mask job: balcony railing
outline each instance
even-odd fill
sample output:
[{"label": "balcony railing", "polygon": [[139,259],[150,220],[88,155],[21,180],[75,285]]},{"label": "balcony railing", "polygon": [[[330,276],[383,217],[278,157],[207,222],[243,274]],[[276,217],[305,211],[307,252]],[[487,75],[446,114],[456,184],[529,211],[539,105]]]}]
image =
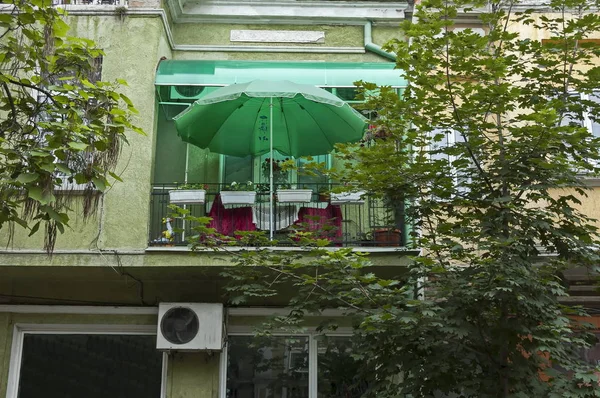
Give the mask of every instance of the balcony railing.
[{"label": "balcony railing", "polygon": [[53,5],[121,5],[125,6],[128,4],[128,0],[53,0]]},{"label": "balcony railing", "polygon": [[[211,217],[210,227],[215,228],[218,233],[239,238],[239,231],[264,231],[267,237],[272,227],[276,246],[298,246],[298,236],[309,231],[311,236],[330,240],[332,246],[358,246],[387,247],[402,246],[406,243],[405,228],[402,205],[388,203],[384,200],[362,193],[351,195],[330,193],[340,190],[331,184],[308,184],[295,186],[296,190],[305,189],[306,197],[286,199],[281,195],[276,195],[273,202],[274,206],[271,213],[267,184],[262,185],[258,191],[252,191],[254,198],[249,198],[248,203],[227,203],[227,185],[214,183],[202,184],[206,192],[203,204],[178,204],[189,210],[191,215],[198,217]],[[156,184],[152,186],[149,246],[182,245],[188,244],[190,239],[198,239],[191,223],[172,217],[172,210],[168,208],[170,201],[169,192],[181,188],[179,184]],[[170,228],[177,232],[173,235],[166,233]],[[245,199],[237,199],[233,201],[241,202]]]}]

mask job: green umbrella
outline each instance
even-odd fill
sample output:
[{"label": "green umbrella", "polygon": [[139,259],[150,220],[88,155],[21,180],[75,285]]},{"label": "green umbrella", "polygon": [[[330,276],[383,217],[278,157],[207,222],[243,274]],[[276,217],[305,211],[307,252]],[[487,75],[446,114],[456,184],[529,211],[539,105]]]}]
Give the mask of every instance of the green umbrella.
[{"label": "green umbrella", "polygon": [[[214,91],[198,100],[174,118],[179,136],[185,141],[201,148],[207,148],[213,152],[240,157],[262,154],[276,150],[282,154],[296,157],[329,153],[336,143],[357,141],[361,139],[367,124],[365,118],[342,100],[330,93],[314,86],[299,84],[288,81],[257,81],[227,86]],[[270,191],[273,192],[273,175],[271,162],[270,183]],[[271,198],[271,212],[273,207]]]},{"label": "green umbrella", "polygon": [[[249,83],[231,85],[219,89],[199,99],[188,108],[174,118],[179,135],[185,141],[201,148],[208,148],[213,152],[240,157],[263,154],[275,150],[283,154],[296,157],[301,156],[325,154],[331,152],[335,143],[359,141],[366,127],[366,121],[361,115],[339,98],[324,90],[313,86],[298,84],[288,81],[253,81]],[[273,141],[270,140],[270,121],[272,124]],[[271,108],[274,115],[270,119]]]}]

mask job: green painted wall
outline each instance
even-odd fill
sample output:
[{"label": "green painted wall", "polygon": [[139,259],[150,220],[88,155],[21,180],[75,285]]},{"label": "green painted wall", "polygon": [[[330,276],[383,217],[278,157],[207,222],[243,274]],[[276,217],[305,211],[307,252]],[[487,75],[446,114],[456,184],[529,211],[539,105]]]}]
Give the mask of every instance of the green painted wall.
[{"label": "green painted wall", "polygon": [[167,388],[167,398],[217,398],[219,393],[219,366],[220,354],[194,353],[175,353],[169,356],[169,362]]},{"label": "green painted wall", "polygon": [[[258,43],[230,42],[230,30],[262,30],[325,31],[325,39],[323,43],[315,44],[310,44],[294,43],[294,45],[303,46],[321,46],[325,47],[340,46],[347,47],[362,46],[363,38],[363,30],[362,26],[303,25],[260,25],[238,24],[234,25],[214,24],[178,24],[173,27],[173,34],[175,41],[179,44],[244,45],[256,45]],[[269,46],[285,46],[290,45],[290,43],[268,43]]]},{"label": "green painted wall", "polygon": [[[153,154],[155,125],[154,74],[158,60],[163,54],[159,53],[159,43],[163,42],[164,29],[159,18],[119,18],[115,16],[86,16],[68,18],[72,35],[87,37],[97,41],[106,54],[103,60],[102,79],[111,81],[117,78],[124,78],[130,85],[123,88],[123,92],[131,98],[140,112],[134,121],[147,132],[147,137],[131,133],[128,138],[130,144],[123,147],[120,161],[115,172],[123,177],[124,183],[115,183],[105,195],[102,209],[95,218],[84,224],[82,219],[73,218],[72,225],[73,229],[58,238],[56,249],[120,248],[140,249],[146,247],[147,237],[147,222],[149,210],[149,198]],[[25,231],[17,227],[14,241],[9,243],[5,232],[0,239],[0,245],[7,245],[13,249],[42,248],[43,234],[39,233],[32,239],[27,238]],[[160,51],[166,51],[163,43]],[[75,207],[80,206],[76,201]]]}]

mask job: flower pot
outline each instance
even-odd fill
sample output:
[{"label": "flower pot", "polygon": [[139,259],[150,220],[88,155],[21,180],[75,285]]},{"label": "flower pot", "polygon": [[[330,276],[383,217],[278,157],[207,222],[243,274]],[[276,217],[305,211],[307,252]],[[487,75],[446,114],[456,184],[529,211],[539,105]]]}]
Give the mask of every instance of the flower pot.
[{"label": "flower pot", "polygon": [[275,192],[277,192],[277,197],[279,202],[310,202],[312,197],[312,190],[308,189],[279,189]]},{"label": "flower pot", "polygon": [[206,191],[202,189],[192,189],[190,190],[173,190],[169,191],[169,200],[171,204],[204,204],[206,196]]},{"label": "flower pot", "polygon": [[331,197],[329,193],[319,193],[318,198],[319,202],[329,202],[330,198]]},{"label": "flower pot", "polygon": [[401,232],[396,229],[378,229],[373,231],[373,239],[375,246],[384,247],[396,247],[400,246],[401,242]]},{"label": "flower pot", "polygon": [[222,204],[251,204],[255,203],[256,195],[256,191],[221,191],[220,193]]},{"label": "flower pot", "polygon": [[356,192],[349,192],[335,193],[331,193],[331,204],[364,204],[364,199],[362,199],[362,196],[365,195],[365,191],[358,191]]}]

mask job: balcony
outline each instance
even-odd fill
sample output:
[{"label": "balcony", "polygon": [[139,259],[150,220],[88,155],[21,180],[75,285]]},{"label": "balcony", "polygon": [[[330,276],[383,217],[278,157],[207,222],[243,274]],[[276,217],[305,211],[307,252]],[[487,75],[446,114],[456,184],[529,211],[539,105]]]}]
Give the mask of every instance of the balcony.
[{"label": "balcony", "polygon": [[[365,194],[356,194],[352,196],[346,194],[324,193],[338,191],[335,184],[298,184],[295,191],[305,190],[306,198],[284,198],[282,192],[274,198],[272,212],[270,206],[268,185],[259,186],[257,191],[252,191],[248,199],[236,199],[232,203],[228,203],[227,192],[228,185],[215,183],[201,184],[205,191],[203,203],[178,204],[190,211],[193,216],[206,216],[212,219],[210,226],[214,228],[220,233],[235,238],[240,236],[239,231],[264,231],[267,237],[272,227],[275,246],[298,246],[298,236],[308,232],[313,236],[329,240],[334,247],[397,247],[405,245],[408,228],[404,220],[403,206],[393,206],[382,199]],[[171,213],[169,191],[180,189],[181,184],[156,184],[152,186],[149,246],[163,246],[186,245],[196,233],[192,229],[193,225],[170,217]],[[165,232],[170,228],[177,232],[169,239],[165,237]],[[271,225],[271,213],[274,217]]]}]

